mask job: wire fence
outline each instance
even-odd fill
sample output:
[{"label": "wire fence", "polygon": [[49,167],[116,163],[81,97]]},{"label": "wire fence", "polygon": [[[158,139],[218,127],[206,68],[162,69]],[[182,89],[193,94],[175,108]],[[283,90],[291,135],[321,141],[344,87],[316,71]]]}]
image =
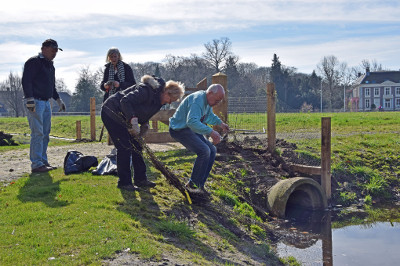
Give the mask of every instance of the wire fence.
[{"label": "wire fence", "polygon": [[[276,113],[276,137],[278,141],[297,144],[303,151],[306,150],[318,157],[320,156],[321,136],[321,117],[332,117],[332,156],[340,157],[341,144],[345,139],[352,138],[356,142],[366,143],[369,145],[376,145],[368,143],[374,135],[382,136],[382,139],[390,139],[393,134],[398,136],[400,132],[399,126],[392,126],[398,124],[391,121],[398,117],[398,112],[334,112],[330,113],[308,112],[301,113],[300,111],[289,113]],[[249,137],[255,137],[259,139],[267,139],[268,124],[267,107],[267,97],[228,97],[228,123],[231,130],[230,137],[234,137],[239,140],[244,140]],[[168,132],[168,125],[158,121],[156,126],[158,132]],[[90,113],[80,112],[78,113],[68,113],[65,115],[88,115]],[[163,109],[176,109],[177,105],[170,105]],[[315,158],[311,158],[308,164],[315,165]],[[150,123],[151,128],[155,129],[153,123]],[[399,145],[399,141],[396,145],[389,144],[396,147]],[[97,115],[96,119],[101,120]]]},{"label": "wire fence", "polygon": [[231,129],[238,132],[249,133],[265,133],[267,125],[267,97],[228,97],[228,122]]}]

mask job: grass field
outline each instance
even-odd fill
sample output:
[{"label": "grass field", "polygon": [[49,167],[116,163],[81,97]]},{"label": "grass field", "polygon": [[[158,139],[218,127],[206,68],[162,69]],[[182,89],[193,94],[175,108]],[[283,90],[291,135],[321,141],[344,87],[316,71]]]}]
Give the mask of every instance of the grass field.
[{"label": "grass field", "polygon": [[[243,205],[239,212],[235,209],[224,209],[220,198],[214,198],[215,206],[222,206],[221,210],[212,211],[207,208],[185,204],[179,191],[168,185],[158,171],[151,167],[148,172],[149,178],[157,183],[156,188],[132,192],[119,191],[116,187],[116,176],[95,176],[89,173],[76,174],[65,176],[61,168],[44,174],[34,174],[23,177],[5,187],[0,187],[0,265],[84,265],[88,264],[101,265],[103,260],[107,260],[122,252],[132,254],[146,264],[147,260],[160,261],[166,257],[186,264],[191,263],[198,265],[232,265],[234,260],[228,259],[230,254],[249,260],[255,257],[275,266],[278,260],[271,250],[266,238],[265,225],[261,223],[259,218],[252,221],[254,213],[250,206],[237,202],[238,207]],[[194,155],[183,150],[157,153],[157,156],[170,165],[171,169],[185,176],[190,175]],[[213,217],[224,217],[229,226],[246,231],[252,238],[250,242],[241,239],[221,224],[221,219]],[[226,177],[213,175],[214,186],[221,188],[225,186],[219,182]],[[189,214],[197,218],[195,224],[183,217]],[[228,255],[223,258],[214,250],[220,250]],[[248,216],[250,208],[253,216]]]},{"label": "grass field", "polygon": [[[332,172],[334,177],[345,176],[349,178],[362,178],[369,184],[367,190],[379,195],[383,193],[385,187],[398,185],[400,177],[400,112],[355,112],[351,113],[277,113],[276,118],[277,137],[297,144],[299,153],[313,158],[320,158],[321,135],[321,117],[331,117],[332,141]],[[52,136],[75,139],[76,120],[80,120],[82,128],[82,137],[90,139],[90,116],[53,116],[52,121]],[[266,114],[230,114],[228,118],[230,127],[251,130],[257,130],[266,127]],[[30,133],[26,118],[0,118],[0,131],[7,133],[16,133],[25,134]],[[50,145],[68,145],[71,141],[51,139]],[[102,125],[100,117],[96,117],[96,135],[98,139]],[[24,143],[28,143],[30,137],[19,134],[16,139]],[[0,152],[5,150],[29,147],[25,144],[20,147],[0,147]],[[167,130],[166,125],[159,125],[162,130]],[[106,132],[102,141],[106,140]]]},{"label": "grass field", "polygon": [[[45,264],[66,265],[99,264],[125,250],[143,260],[150,259],[160,261],[169,254],[179,257],[179,262],[207,265],[234,265],[228,256],[240,256],[259,257],[270,266],[278,261],[271,251],[266,237],[267,225],[261,222],[249,205],[239,201],[234,189],[237,184],[229,175],[211,175],[214,206],[224,206],[223,201],[234,207],[214,211],[185,204],[179,192],[168,185],[158,171],[151,167],[148,172],[150,179],[156,181],[157,188],[133,193],[126,193],[117,189],[115,176],[97,176],[87,173],[65,176],[61,168],[46,174],[25,176],[18,180],[0,188],[0,265],[40,265]],[[372,201],[390,197],[390,191],[400,187],[400,117],[399,113],[377,112],[372,113],[304,114],[277,114],[277,132],[287,140],[297,144],[299,152],[318,157],[320,146],[319,135],[321,116],[332,117],[332,171],[335,184],[344,187],[336,196],[339,202],[349,205],[363,196],[369,205]],[[89,117],[53,117],[52,136],[75,139],[75,120],[82,120],[83,138],[90,138]],[[185,177],[190,176],[194,155],[183,150],[157,153],[158,157],[176,172]],[[0,118],[0,130],[9,133],[30,133],[26,118]],[[256,126],[254,114],[250,115],[234,115],[237,127],[251,129]],[[52,139],[50,145],[71,145],[70,141]],[[247,242],[235,235],[240,230],[249,235]],[[196,225],[184,218],[189,214],[196,216]],[[96,120],[97,137],[102,125],[98,116]],[[215,250],[223,251],[226,256],[221,258]],[[7,150],[11,147],[0,147],[0,152]]]}]

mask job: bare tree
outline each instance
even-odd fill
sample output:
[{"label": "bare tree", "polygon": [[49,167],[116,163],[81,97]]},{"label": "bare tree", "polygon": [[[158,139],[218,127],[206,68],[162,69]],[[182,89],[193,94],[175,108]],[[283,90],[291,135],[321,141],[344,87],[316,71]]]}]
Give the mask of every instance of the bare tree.
[{"label": "bare tree", "polygon": [[185,83],[186,86],[191,87],[195,87],[197,84],[199,82],[206,77],[213,74],[211,69],[208,66],[207,62],[202,58],[195,54],[191,54],[191,55],[192,56],[183,58],[180,74],[179,80]]},{"label": "bare tree", "polygon": [[229,56],[233,55],[232,51],[231,53],[231,48],[232,44],[229,38],[224,37],[220,39],[215,39],[211,42],[204,44],[206,51],[203,55],[204,59],[208,62],[217,73],[222,71],[225,67],[225,63]]},{"label": "bare tree", "polygon": [[331,55],[332,56],[325,56],[317,66],[318,69],[323,78],[327,83],[328,87],[327,97],[328,105],[328,111],[332,111],[333,96],[335,95],[335,89],[338,82],[340,78],[339,73],[339,62],[337,58],[335,56]]},{"label": "bare tree", "polygon": [[360,62],[360,67],[361,67],[363,71],[361,72],[364,72],[367,68],[371,71],[376,72],[380,71],[384,71],[384,70],[381,64],[376,61],[375,59],[371,60],[371,62],[367,59],[363,59],[361,63]]},{"label": "bare tree", "polygon": [[176,80],[180,80],[180,75],[184,60],[184,57],[171,55],[172,54],[168,54],[163,61],[164,61],[164,64],[166,72],[166,78]]},{"label": "bare tree", "polygon": [[56,79],[56,84],[55,84],[57,92],[68,92],[66,93],[71,94],[71,92],[67,87],[64,81],[64,79],[60,78],[61,79]]},{"label": "bare tree", "polygon": [[347,63],[343,62],[339,64],[339,75],[341,84],[343,87],[343,110],[346,111],[346,98],[347,92],[346,94],[346,89],[349,90],[350,88],[351,83],[354,81],[353,70],[347,66]]},{"label": "bare tree", "polygon": [[151,75],[155,74],[158,63],[152,62],[146,62],[144,63],[130,63],[130,65],[133,71],[136,82],[139,82],[142,76],[147,75],[145,74]]},{"label": "bare tree", "polygon": [[13,74],[11,71],[7,79],[8,80],[5,80],[1,86],[2,90],[4,91],[3,95],[3,99],[8,109],[12,111],[12,112],[16,117],[23,116],[25,115],[25,111],[23,103],[23,96],[22,81],[21,76],[20,78],[18,74]]}]

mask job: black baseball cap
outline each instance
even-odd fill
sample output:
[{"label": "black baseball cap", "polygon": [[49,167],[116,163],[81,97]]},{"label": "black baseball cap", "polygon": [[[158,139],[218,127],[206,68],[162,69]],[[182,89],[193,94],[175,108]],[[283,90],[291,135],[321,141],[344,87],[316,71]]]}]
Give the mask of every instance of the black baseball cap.
[{"label": "black baseball cap", "polygon": [[42,44],[42,47],[50,47],[58,49],[62,51],[64,50],[60,48],[59,49],[57,42],[55,40],[51,39],[49,39],[45,40]]}]

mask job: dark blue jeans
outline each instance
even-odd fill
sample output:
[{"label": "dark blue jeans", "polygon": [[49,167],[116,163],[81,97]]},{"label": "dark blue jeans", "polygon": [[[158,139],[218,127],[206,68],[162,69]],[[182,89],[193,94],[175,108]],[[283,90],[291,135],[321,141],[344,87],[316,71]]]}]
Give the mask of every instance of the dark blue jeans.
[{"label": "dark blue jeans", "polygon": [[197,154],[197,157],[194,163],[190,180],[192,182],[198,187],[203,188],[211,170],[215,160],[216,152],[216,147],[210,142],[202,135],[194,132],[189,128],[187,128],[180,130],[174,130],[170,128],[169,132],[170,132],[171,137],[178,141],[189,150]]},{"label": "dark blue jeans", "polygon": [[132,184],[131,163],[132,163],[134,171],[134,182],[137,183],[143,181],[147,179],[146,172],[146,166],[142,154],[142,148],[140,145],[129,133],[127,126],[122,125],[114,120],[116,117],[110,117],[107,113],[102,110],[101,115],[102,120],[114,144],[117,149],[117,171],[119,179],[118,184],[121,185],[127,185]]}]

